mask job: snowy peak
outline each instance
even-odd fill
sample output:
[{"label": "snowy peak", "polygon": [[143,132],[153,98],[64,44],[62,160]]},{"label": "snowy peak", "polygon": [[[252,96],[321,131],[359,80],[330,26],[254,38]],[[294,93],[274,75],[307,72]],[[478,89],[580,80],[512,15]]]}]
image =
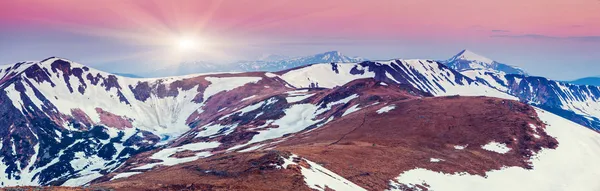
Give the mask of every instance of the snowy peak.
[{"label": "snowy peak", "polygon": [[315,55],[314,57],[315,59],[319,59],[324,62],[345,62],[343,63],[350,62],[357,62],[364,61],[365,59],[358,57],[349,57],[342,54],[341,52],[337,51],[329,51],[327,52]]},{"label": "snowy peak", "polygon": [[0,84],[4,84],[19,76],[23,74],[28,77],[35,79],[35,81],[43,81],[48,78],[54,73],[58,76],[57,71],[62,71],[69,70],[68,75],[74,74],[70,70],[71,67],[79,68],[74,72],[80,75],[84,72],[83,71],[87,72],[91,69],[84,66],[70,61],[65,59],[55,57],[51,57],[38,62],[23,62],[17,63],[13,65],[6,65],[0,67]]},{"label": "snowy peak", "polygon": [[315,55],[315,57],[320,57],[325,59],[334,58],[343,58],[344,56],[338,51],[330,51],[326,52]]},{"label": "snowy peak", "polygon": [[527,73],[521,69],[517,67],[501,63],[475,53],[469,50],[465,49],[460,52],[451,58],[447,60],[441,62],[449,67],[460,72],[474,70],[484,70],[497,73],[514,74],[527,75]]},{"label": "snowy peak", "polygon": [[465,49],[466,50],[463,50],[456,55],[450,59],[450,61],[459,60],[463,60],[474,61],[478,62],[483,65],[490,65],[494,62],[493,60],[475,53],[469,50]]}]

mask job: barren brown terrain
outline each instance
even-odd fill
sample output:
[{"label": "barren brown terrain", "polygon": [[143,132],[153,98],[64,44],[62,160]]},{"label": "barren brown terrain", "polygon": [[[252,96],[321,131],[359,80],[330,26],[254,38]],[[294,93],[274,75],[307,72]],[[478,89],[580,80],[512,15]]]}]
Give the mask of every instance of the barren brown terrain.
[{"label": "barren brown terrain", "polygon": [[[379,107],[362,110],[339,120],[334,121],[317,130],[297,136],[279,145],[277,149],[291,152],[324,165],[328,169],[369,190],[384,190],[392,179],[401,173],[418,167],[446,173],[463,172],[485,176],[485,172],[505,166],[517,166],[530,169],[528,160],[532,154],[543,148],[555,148],[558,142],[540,130],[536,130],[540,138],[533,138],[534,131],[529,124],[543,128],[544,124],[538,120],[533,108],[525,104],[514,101],[483,97],[444,97],[442,98],[424,98],[393,102],[396,108],[386,113],[380,114],[375,112]],[[480,147],[492,141],[504,143],[511,148],[510,152],[502,154],[485,150]],[[432,158],[444,160],[439,162],[429,162]],[[463,150],[456,149],[455,146],[465,146]]]},{"label": "barren brown terrain", "polygon": [[180,165],[169,167],[165,167],[158,170],[147,172],[138,176],[134,175],[126,179],[119,179],[108,182],[95,185],[96,186],[112,188],[118,190],[241,190],[312,190],[304,184],[304,178],[298,170],[293,168],[285,169],[279,169],[278,166],[282,165],[284,162],[282,157],[289,157],[291,153],[275,151],[260,151],[262,152],[238,153],[231,153],[203,159]]},{"label": "barren brown terrain", "polygon": [[[292,153],[317,163],[368,190],[383,190],[388,188],[389,181],[403,172],[416,168],[423,168],[446,173],[463,172],[471,174],[485,176],[485,172],[505,166],[515,166],[525,168],[531,168],[528,160],[530,156],[543,148],[555,148],[558,142],[543,131],[544,125],[537,117],[533,108],[521,102],[485,97],[456,97],[424,98],[406,97],[402,99],[362,109],[345,117],[337,119],[324,126],[306,133],[301,132],[272,148],[244,153],[223,153],[192,162],[169,167],[162,167],[141,174],[95,185],[120,190],[288,190],[310,190],[304,183],[304,179],[301,173],[293,168],[283,169],[275,168],[283,163],[282,158],[288,156]],[[505,144],[511,150],[504,154],[485,150],[481,147],[493,141]],[[380,108],[394,104],[395,108],[385,113],[376,113]],[[538,127],[535,131],[530,124]],[[434,157],[439,162],[431,162]],[[458,150],[455,146],[464,147]]]},{"label": "barren brown terrain", "polygon": [[112,191],[115,189],[96,187],[85,188],[71,187],[53,186],[43,187],[23,186],[21,187],[10,187],[0,188],[0,191]]}]

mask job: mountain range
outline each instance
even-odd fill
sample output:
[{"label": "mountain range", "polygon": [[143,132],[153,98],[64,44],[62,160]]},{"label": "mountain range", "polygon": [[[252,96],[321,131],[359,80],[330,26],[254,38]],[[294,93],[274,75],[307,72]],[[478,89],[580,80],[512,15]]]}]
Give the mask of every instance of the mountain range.
[{"label": "mountain range", "polygon": [[308,56],[289,58],[281,56],[275,57],[266,57],[269,59],[264,59],[256,61],[244,61],[236,62],[235,65],[238,65],[242,71],[277,71],[303,66],[308,64],[319,63],[340,63],[359,62],[367,60],[360,57],[351,57],[344,55],[338,51],[330,51],[324,53]]},{"label": "mountain range", "polygon": [[584,77],[586,78],[582,78],[575,80],[567,82],[573,84],[578,85],[587,85],[596,86],[600,86],[600,77]]},{"label": "mountain range", "polygon": [[243,61],[239,61],[231,63],[224,63],[220,64],[203,61],[189,61],[180,63],[174,66],[168,66],[163,68],[159,68],[152,71],[143,72],[135,76],[156,77],[177,76],[201,73],[232,72],[270,71],[273,72],[302,66],[314,63],[323,63],[340,62],[344,63],[349,62],[356,62],[365,61],[366,59],[359,57],[351,57],[344,55],[338,51],[331,51],[312,55],[297,57],[290,57],[278,55],[264,55],[257,60]]},{"label": "mountain range", "polygon": [[[117,73],[117,75],[128,77],[140,78],[142,76],[153,77],[179,76],[199,73],[234,72],[268,71],[272,72],[284,70],[315,63],[347,63],[367,61],[367,59],[360,57],[353,57],[347,56],[338,51],[329,51],[322,53],[299,57],[291,57],[279,55],[264,55],[255,60],[239,61],[231,63],[219,64],[203,61],[189,61],[180,63],[175,66],[168,66],[166,67],[144,72],[138,75],[134,74],[125,74]],[[461,51],[450,59],[437,61],[457,71],[461,72],[469,70],[483,70],[501,72],[508,74],[516,74],[527,75],[527,73],[518,67],[501,63],[477,54],[467,49]]]},{"label": "mountain range", "polygon": [[[581,86],[528,75],[522,70],[490,60],[469,51],[464,51],[447,61],[411,59],[406,60],[366,61],[332,52],[310,59],[299,59],[286,65],[269,64],[247,65],[257,70],[274,70],[230,73],[197,74],[175,77],[151,78],[129,78],[100,71],[66,59],[53,57],[37,62],[23,62],[0,67],[0,158],[0,186],[75,186],[71,189],[102,188],[124,190],[450,190],[598,190],[600,185],[595,178],[600,169],[599,119],[600,88],[592,86]],[[332,59],[346,59],[341,63]]]}]

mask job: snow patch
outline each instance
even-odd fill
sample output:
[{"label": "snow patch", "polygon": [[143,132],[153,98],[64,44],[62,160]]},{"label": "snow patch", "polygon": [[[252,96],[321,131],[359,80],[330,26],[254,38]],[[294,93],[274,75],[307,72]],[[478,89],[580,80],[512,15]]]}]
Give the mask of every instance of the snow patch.
[{"label": "snow patch", "polygon": [[390,105],[383,107],[376,111],[379,114],[386,113],[396,108],[396,106],[394,105]]},{"label": "snow patch", "polygon": [[179,152],[186,151],[197,151],[210,149],[218,147],[221,144],[218,142],[198,142],[184,145],[177,147],[163,149],[153,154],[149,159],[162,160],[162,162],[154,163],[147,164],[136,168],[132,168],[132,170],[141,170],[150,169],[158,165],[172,166],[178,164],[189,162],[202,158],[207,157],[212,155],[211,152],[200,152],[195,154],[194,156],[182,158],[176,158],[171,156]]},{"label": "snow patch", "polygon": [[489,143],[483,146],[482,145],[482,149],[494,152],[501,153],[499,154],[504,154],[508,153],[511,149],[512,148],[507,147],[507,145],[503,143],[500,143],[493,141]]},{"label": "snow patch", "polygon": [[361,108],[358,107],[358,105],[353,105],[353,106],[347,109],[342,115],[342,117],[346,116],[347,115],[355,112],[361,109]]},{"label": "snow patch", "polygon": [[240,102],[242,102],[253,98],[257,96],[255,95],[253,95],[242,99]]},{"label": "snow patch", "polygon": [[265,76],[269,77],[270,78],[274,78],[279,76],[273,73],[268,72],[264,74],[266,75]]},{"label": "snow patch", "polygon": [[442,159],[436,158],[430,158],[430,162],[435,163],[437,163],[445,160]]},{"label": "snow patch", "polygon": [[[307,185],[312,189],[316,190],[325,191],[325,188],[336,190],[342,190],[346,191],[355,190],[366,190],[341,176],[329,170],[318,164],[308,160],[304,159],[310,166],[310,168],[306,168],[302,166],[297,165],[301,167],[301,172]],[[287,168],[291,164],[297,164],[292,160],[299,156],[293,155],[289,158],[283,158],[284,160],[283,168]]]},{"label": "snow patch", "polygon": [[274,125],[280,126],[278,128],[274,128],[261,131],[256,135],[247,143],[250,144],[267,140],[281,137],[286,134],[299,132],[312,125],[320,121],[312,118],[316,116],[317,106],[310,104],[296,104],[284,110],[286,114],[285,116],[272,122],[273,126]]},{"label": "snow patch", "polygon": [[459,150],[463,150],[469,145],[456,145],[455,144],[454,149]]},{"label": "snow patch", "polygon": [[110,179],[111,181],[116,179],[129,177],[137,174],[139,174],[142,172],[123,172],[125,173],[120,173],[116,175],[112,178]]},{"label": "snow patch", "polygon": [[306,91],[293,91],[289,92],[286,92],[290,95],[286,97],[286,101],[289,103],[293,103],[301,101],[313,96],[314,94],[305,94],[301,92],[308,92]]}]

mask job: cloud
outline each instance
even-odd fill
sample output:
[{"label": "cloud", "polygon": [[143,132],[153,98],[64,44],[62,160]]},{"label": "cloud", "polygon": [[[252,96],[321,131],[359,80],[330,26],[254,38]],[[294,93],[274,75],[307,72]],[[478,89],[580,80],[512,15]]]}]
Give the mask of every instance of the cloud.
[{"label": "cloud", "polygon": [[496,33],[507,33],[511,31],[507,30],[495,29],[497,30],[491,30],[491,32]]},{"label": "cloud", "polygon": [[489,37],[496,38],[506,38],[521,39],[525,39],[546,40],[568,40],[579,41],[596,42],[600,42],[600,36],[570,36],[564,37],[554,36],[550,36],[538,34],[526,34],[522,35],[492,35]]}]

